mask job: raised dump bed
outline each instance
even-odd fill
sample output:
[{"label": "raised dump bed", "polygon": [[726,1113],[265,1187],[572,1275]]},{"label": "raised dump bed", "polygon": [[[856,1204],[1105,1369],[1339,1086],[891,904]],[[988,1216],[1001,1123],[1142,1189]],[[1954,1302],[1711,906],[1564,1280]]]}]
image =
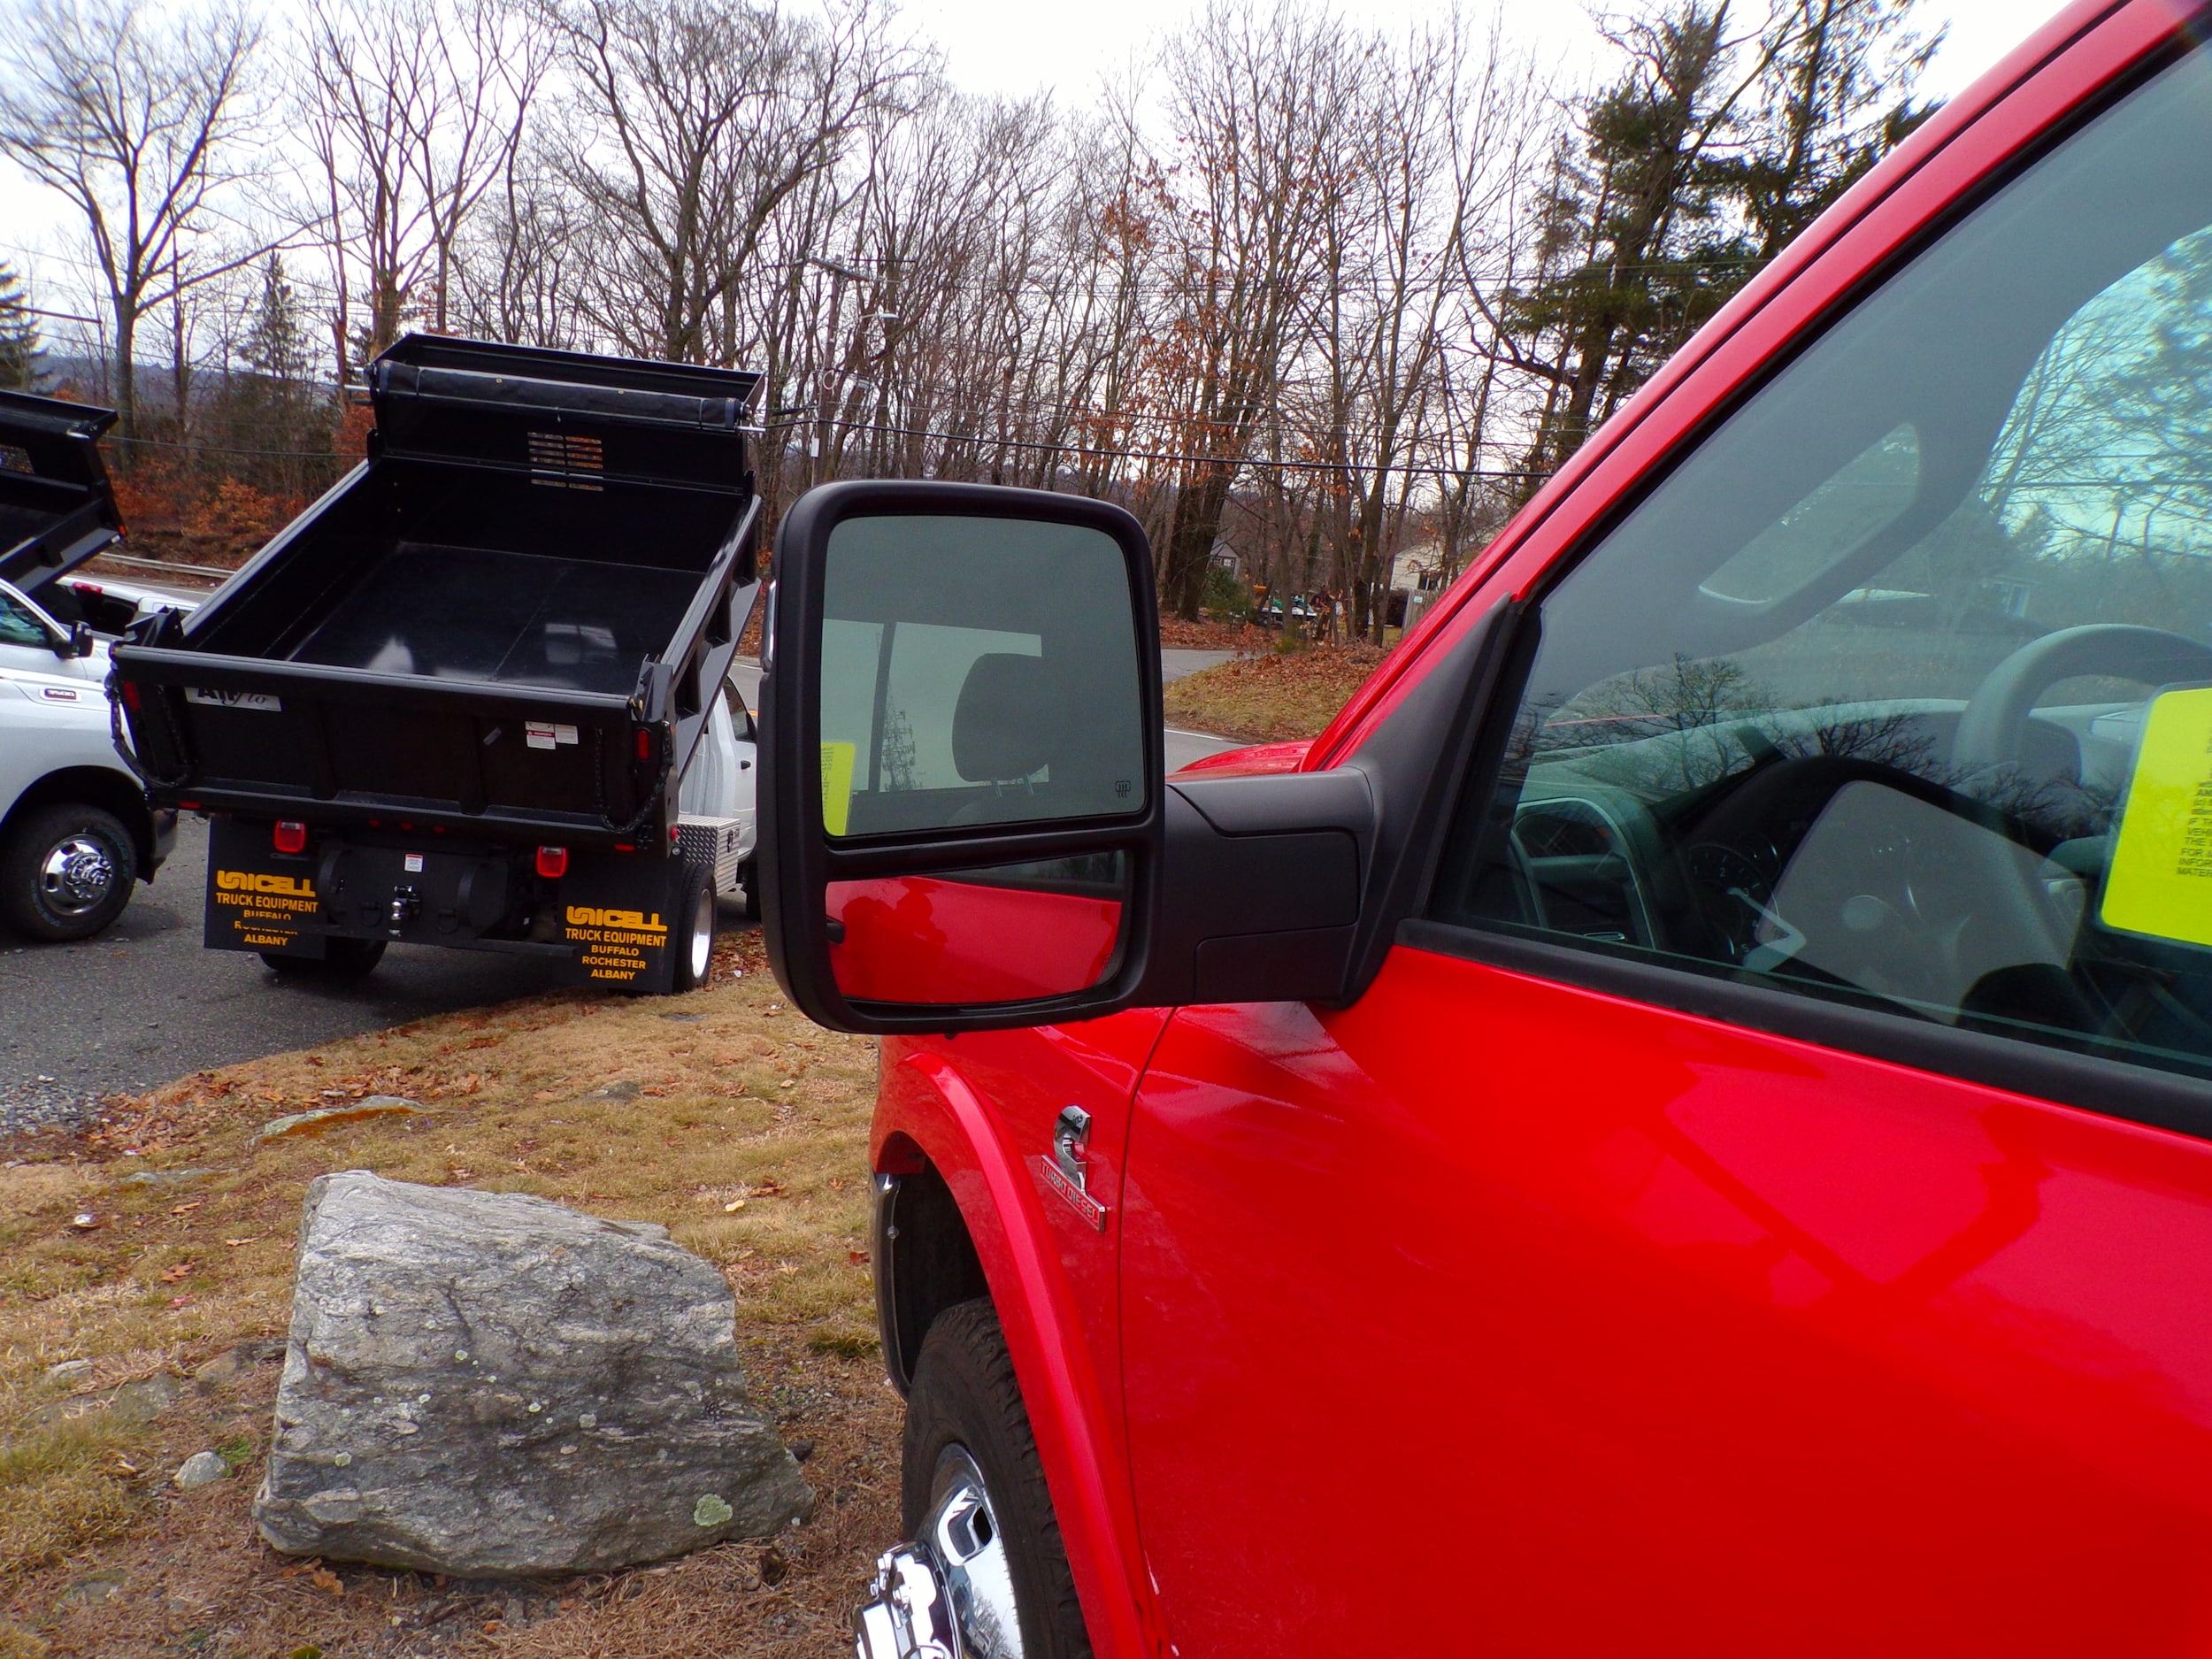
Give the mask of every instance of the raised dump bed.
[{"label": "raised dump bed", "polygon": [[[710,725],[754,593],[756,498],[746,446],[756,374],[410,335],[371,366],[369,457],[188,618],[170,611],[140,626],[113,658],[137,753],[155,799],[218,814],[218,852],[245,838],[274,849],[272,826],[301,825],[325,852],[403,838],[433,851],[465,843],[508,870],[495,918],[487,876],[470,902],[415,906],[402,894],[373,936],[503,948],[572,942],[548,926],[556,893],[590,890],[594,907],[662,916],[686,902],[674,843],[677,786]],[[271,948],[279,929],[219,927],[211,899],[209,942],[310,956],[369,914],[317,888],[311,922]],[[557,850],[573,874],[547,878],[533,863],[538,847]],[[628,872],[615,887],[639,905],[607,898],[602,868]]]},{"label": "raised dump bed", "polygon": [[55,603],[54,584],[118,540],[122,526],[98,448],[99,438],[117,419],[112,411],[10,390],[0,390],[0,578],[72,622],[80,611],[73,602]]}]

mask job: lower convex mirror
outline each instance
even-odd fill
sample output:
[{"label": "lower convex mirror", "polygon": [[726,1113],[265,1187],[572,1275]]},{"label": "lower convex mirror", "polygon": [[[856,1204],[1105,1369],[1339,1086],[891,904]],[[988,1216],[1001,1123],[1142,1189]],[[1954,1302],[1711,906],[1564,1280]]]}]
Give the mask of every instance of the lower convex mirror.
[{"label": "lower convex mirror", "polygon": [[949,1005],[1024,1002],[1086,991],[1108,978],[1115,961],[1127,895],[1125,856],[1111,853],[972,869],[830,883],[827,893],[831,965],[841,993],[861,1001]]},{"label": "lower convex mirror", "polygon": [[763,694],[764,924],[772,962],[800,1008],[830,1026],[864,1031],[974,1029],[1102,1012],[1128,996],[1146,956],[1164,814],[1158,660],[1150,554],[1139,525],[1121,508],[1071,496],[962,484],[844,481],[808,493],[780,528]]}]

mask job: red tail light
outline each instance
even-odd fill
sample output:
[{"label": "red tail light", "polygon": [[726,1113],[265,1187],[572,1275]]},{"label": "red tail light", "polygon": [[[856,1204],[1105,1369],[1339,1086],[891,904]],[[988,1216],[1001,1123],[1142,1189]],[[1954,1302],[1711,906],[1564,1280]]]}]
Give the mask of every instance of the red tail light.
[{"label": "red tail light", "polygon": [[640,762],[649,762],[652,757],[653,737],[650,731],[642,729],[638,732],[636,743],[637,757]]},{"label": "red tail light", "polygon": [[281,854],[295,855],[303,852],[306,847],[307,833],[305,824],[296,821],[279,821],[273,827],[273,844],[276,851]]},{"label": "red tail light", "polygon": [[139,711],[141,705],[141,696],[139,686],[134,682],[124,681],[122,687],[122,693],[125,703],[127,709],[134,713]]},{"label": "red tail light", "polygon": [[568,865],[569,855],[566,847],[541,846],[536,851],[535,868],[538,875],[548,879],[557,879],[564,876]]}]

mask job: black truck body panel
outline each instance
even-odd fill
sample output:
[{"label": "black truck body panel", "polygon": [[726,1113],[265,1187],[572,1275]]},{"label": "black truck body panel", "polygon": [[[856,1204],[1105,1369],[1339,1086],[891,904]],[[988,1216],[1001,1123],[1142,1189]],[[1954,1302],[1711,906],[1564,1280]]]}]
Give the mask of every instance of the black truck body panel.
[{"label": "black truck body panel", "polygon": [[[265,826],[294,819],[316,832],[303,867],[317,873],[333,849],[354,854],[357,887],[382,866],[383,852],[438,855],[432,885],[380,879],[380,905],[417,903],[421,924],[368,926],[368,911],[318,886],[318,928],[277,947],[233,938],[246,906],[210,892],[209,943],[314,955],[323,934],[582,952],[548,926],[562,894],[535,890],[523,854],[541,844],[574,849],[567,895],[607,885],[593,874],[602,853],[634,873],[590,908],[667,916],[678,779],[702,736],[756,594],[756,498],[744,423],[757,375],[410,335],[370,367],[375,426],[365,460],[188,618],[164,611],[114,649],[115,680],[153,798],[262,826],[258,850],[231,843],[238,869],[278,875]],[[503,864],[509,903],[488,921],[480,883],[465,903],[447,850],[468,844]]]},{"label": "black truck body panel", "polygon": [[112,411],[14,391],[0,391],[0,576],[42,603],[42,590],[115,542],[123,525],[97,443],[117,418]]}]

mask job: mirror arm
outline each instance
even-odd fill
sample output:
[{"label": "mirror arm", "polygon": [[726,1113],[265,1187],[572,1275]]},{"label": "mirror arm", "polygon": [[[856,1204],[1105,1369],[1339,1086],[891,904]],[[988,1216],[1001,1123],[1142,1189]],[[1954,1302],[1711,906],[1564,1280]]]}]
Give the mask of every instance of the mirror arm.
[{"label": "mirror arm", "polygon": [[1424,910],[1452,814],[1475,772],[1494,764],[1494,757],[1477,755],[1475,739],[1503,676],[1526,661],[1529,610],[1512,601],[1500,604],[1449,646],[1371,737],[1338,768],[1304,773],[1170,778],[1158,927],[1134,1006],[1298,1000],[1348,1005],[1372,982],[1402,922]]},{"label": "mirror arm", "polygon": [[1363,874],[1376,821],[1368,781],[1360,772],[1334,772],[1170,780],[1167,790],[1166,838],[1156,931],[1133,1005],[1333,999],[1340,997],[1359,911]]},{"label": "mirror arm", "polygon": [[1486,788],[1500,763],[1509,727],[1489,718],[1492,709],[1514,701],[1537,645],[1539,612],[1531,602],[1511,596],[1496,603],[1455,640],[1434,651],[1438,660],[1344,764],[1366,775],[1378,804],[1379,832],[1340,1002],[1347,1004],[1361,996],[1378,974],[1402,923],[1425,912],[1455,815],[1471,788]]}]

